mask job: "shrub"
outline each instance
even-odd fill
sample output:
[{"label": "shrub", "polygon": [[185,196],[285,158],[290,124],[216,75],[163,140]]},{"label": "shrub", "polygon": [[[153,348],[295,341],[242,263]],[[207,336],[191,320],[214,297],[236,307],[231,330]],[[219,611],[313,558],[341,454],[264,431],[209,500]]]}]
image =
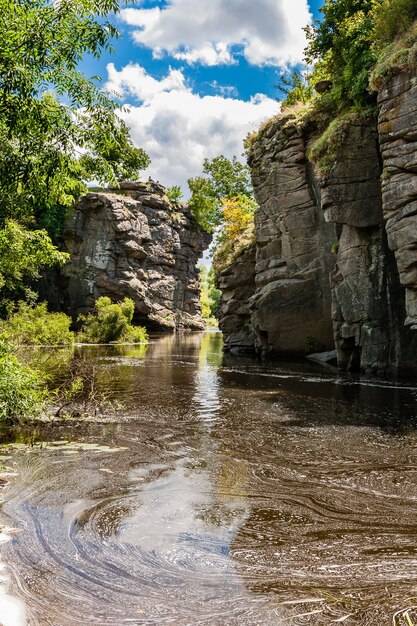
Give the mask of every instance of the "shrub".
[{"label": "shrub", "polygon": [[232,264],[237,257],[249,250],[254,248],[256,244],[254,233],[254,223],[252,222],[247,228],[246,230],[241,233],[240,237],[235,240],[225,240],[217,250],[213,258],[213,269],[215,277],[218,278],[223,271]]},{"label": "shrub", "polygon": [[0,227],[0,309],[3,314],[9,302],[25,296],[28,291],[28,283],[39,278],[41,272],[44,268],[63,264],[68,260],[69,255],[58,250],[53,244],[46,232],[40,230],[30,231],[13,220],[8,220]]},{"label": "shrub", "polygon": [[131,322],[133,318],[134,310],[134,303],[130,298],[125,298],[122,302],[112,303],[110,297],[100,297],[95,304],[95,311],[87,316],[80,316],[79,320],[83,325],[78,337],[80,341],[87,343],[135,342],[142,342],[147,340],[147,333],[145,328],[132,326]]},{"label": "shrub", "polygon": [[412,24],[414,20],[417,20],[417,4],[415,0],[380,0],[374,2],[374,6],[372,12],[374,23],[374,38],[377,46],[382,48],[407,31]]},{"label": "shrub", "polygon": [[0,327],[4,335],[9,341],[11,340],[20,345],[72,345],[74,340],[74,334],[70,331],[71,319],[63,313],[48,313],[46,302],[33,306],[25,302],[20,302],[17,311],[11,314],[6,322],[1,323]]},{"label": "shrub", "polygon": [[175,185],[171,187],[166,189],[166,194],[169,199],[173,204],[177,204],[181,201],[183,197],[183,193],[180,186],[179,185]]},{"label": "shrub", "polygon": [[5,348],[4,344],[0,343],[0,421],[6,421],[37,417],[42,411],[49,394],[45,384],[45,380],[40,373],[21,363]]},{"label": "shrub", "polygon": [[382,48],[380,52],[378,62],[372,72],[370,79],[370,85],[375,91],[388,79],[392,76],[403,71],[413,70],[417,64],[417,20],[406,33],[391,44]]}]

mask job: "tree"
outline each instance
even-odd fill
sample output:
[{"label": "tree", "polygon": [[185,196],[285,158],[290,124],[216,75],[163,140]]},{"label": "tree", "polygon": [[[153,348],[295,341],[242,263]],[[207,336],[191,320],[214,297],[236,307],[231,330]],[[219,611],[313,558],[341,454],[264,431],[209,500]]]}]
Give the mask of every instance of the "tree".
[{"label": "tree", "polygon": [[110,49],[112,39],[118,36],[116,29],[104,17],[110,12],[119,10],[118,0],[0,0],[0,139],[2,147],[0,154],[0,225],[11,217],[48,228],[54,235],[65,218],[65,210],[84,189],[84,182],[92,179],[115,184],[119,181],[138,176],[139,171],[150,163],[144,151],[133,146],[126,126],[117,114],[117,105],[100,89],[98,77],[88,78],[76,69],[84,55],[99,57],[102,51]]},{"label": "tree", "polygon": [[68,255],[59,251],[53,244],[50,238],[45,231],[29,231],[13,220],[8,220],[4,228],[0,230],[0,315],[5,313],[8,303],[12,300],[29,296],[25,285],[39,277],[41,271],[51,265],[61,265],[68,259]]},{"label": "tree", "polygon": [[255,212],[257,205],[255,200],[244,195],[240,195],[235,197],[223,200],[222,204],[223,208],[224,231],[223,238],[227,240],[235,240],[253,221]]},{"label": "tree", "polygon": [[212,268],[208,269],[206,266],[200,265],[199,268],[200,273],[201,291],[202,317],[207,320],[213,319],[218,317],[219,311],[221,292],[215,285],[215,280],[214,273]]},{"label": "tree", "polygon": [[332,93],[340,108],[352,105],[366,106],[374,102],[374,96],[370,95],[368,86],[370,70],[376,61],[376,57],[373,48],[373,24],[372,11],[374,4],[381,0],[326,0],[320,11],[324,17],[320,21],[315,20],[314,24],[305,29],[309,42],[306,52],[306,61],[313,64],[319,61],[321,69],[325,68],[333,84]]},{"label": "tree", "polygon": [[277,86],[278,90],[286,95],[282,108],[288,107],[300,102],[300,103],[305,104],[311,101],[313,96],[313,87],[307,76],[296,69],[294,69],[290,74],[281,76],[280,82]]},{"label": "tree", "polygon": [[229,199],[240,196],[253,197],[253,190],[250,175],[250,170],[248,166],[240,163],[235,156],[231,160],[222,155],[211,160],[205,159],[203,166],[204,175],[189,179],[188,183],[191,193],[190,208],[197,221],[208,233],[213,233],[217,227],[223,223],[223,201]]}]

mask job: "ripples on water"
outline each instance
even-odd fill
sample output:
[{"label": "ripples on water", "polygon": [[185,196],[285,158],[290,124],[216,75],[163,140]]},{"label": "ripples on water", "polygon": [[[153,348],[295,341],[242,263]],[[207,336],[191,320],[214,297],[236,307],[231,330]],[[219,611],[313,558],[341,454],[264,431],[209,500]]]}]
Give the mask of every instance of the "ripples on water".
[{"label": "ripples on water", "polygon": [[[263,365],[252,360],[221,356],[221,335],[211,333],[159,338],[146,350],[142,347],[85,348],[85,355],[110,368],[113,390],[126,406],[120,421],[44,428],[37,436],[51,445],[8,448],[6,461],[18,474],[4,492],[3,522],[22,531],[0,550],[12,580],[12,593],[25,603],[30,626],[64,626],[144,624],[203,625],[325,625],[334,624],[417,626],[417,612],[410,608],[417,604],[417,440],[415,413],[416,390],[413,385],[354,380],[309,365]],[[68,438],[91,445],[61,445]],[[0,622],[6,619],[0,591]]]}]

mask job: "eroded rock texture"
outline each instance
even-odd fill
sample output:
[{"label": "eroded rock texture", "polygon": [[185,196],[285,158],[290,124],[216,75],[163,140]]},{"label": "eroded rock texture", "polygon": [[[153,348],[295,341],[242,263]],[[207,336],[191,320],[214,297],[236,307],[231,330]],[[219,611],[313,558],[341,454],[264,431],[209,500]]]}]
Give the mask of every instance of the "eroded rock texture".
[{"label": "eroded rock texture", "polygon": [[255,280],[256,290],[250,301],[251,317],[256,349],[263,352],[305,354],[306,347],[310,346],[317,350],[331,348],[333,344],[331,317],[331,301],[328,275],[334,264],[334,256],[331,252],[332,245],[336,240],[334,227],[326,223],[320,206],[317,183],[306,157],[306,137],[291,118],[283,116],[275,122],[255,145],[250,158],[255,193],[259,206],[255,219],[256,257]]},{"label": "eroded rock texture", "polygon": [[333,165],[324,175],[307,159],[308,149],[315,138],[313,128],[302,130],[290,116],[283,116],[270,123],[253,145],[250,157],[255,192],[259,207],[255,220],[256,260],[252,284],[253,294],[229,287],[240,273],[236,265],[225,272],[224,313],[240,311],[243,316],[234,315],[224,327],[227,346],[229,331],[236,349],[240,341],[239,320],[243,323],[245,350],[251,342],[257,352],[303,354],[307,351],[336,348],[339,366],[344,369],[380,373],[415,373],[417,369],[417,215],[417,79],[404,73],[392,78],[379,92],[380,121],[355,116],[346,128]]},{"label": "eroded rock texture", "polygon": [[255,290],[255,270],[256,250],[252,245],[249,249],[245,250],[235,258],[233,264],[226,268],[217,279],[217,286],[222,292],[220,304],[220,328],[224,335],[224,348],[233,352],[241,352],[252,351],[254,347],[254,338],[251,320],[250,302]]},{"label": "eroded rock texture", "polygon": [[75,317],[90,310],[96,299],[104,295],[117,301],[129,296],[135,303],[135,320],[151,327],[165,329],[185,328],[200,329],[205,327],[201,317],[200,284],[196,265],[211,238],[199,228],[187,208],[172,205],[166,195],[163,187],[154,183],[125,184],[117,193],[102,192],[85,194],[77,203],[74,215],[64,234],[65,243],[72,258],[66,269],[70,313]]},{"label": "eroded rock texture", "polygon": [[406,73],[401,73],[389,80],[379,91],[378,100],[380,112],[379,119],[379,128],[380,144],[383,161],[382,189],[383,209],[389,246],[394,251],[401,283],[406,289],[406,324],[412,328],[417,330],[417,77]]},{"label": "eroded rock texture", "polygon": [[336,162],[322,183],[322,207],[327,220],[338,224],[339,238],[336,266],[330,276],[332,294],[334,334],[339,366],[344,369],[372,371],[383,373],[397,370],[401,359],[401,348],[403,291],[399,283],[395,261],[388,247],[383,220],[380,178],[381,173],[376,122],[354,123],[348,128]]}]

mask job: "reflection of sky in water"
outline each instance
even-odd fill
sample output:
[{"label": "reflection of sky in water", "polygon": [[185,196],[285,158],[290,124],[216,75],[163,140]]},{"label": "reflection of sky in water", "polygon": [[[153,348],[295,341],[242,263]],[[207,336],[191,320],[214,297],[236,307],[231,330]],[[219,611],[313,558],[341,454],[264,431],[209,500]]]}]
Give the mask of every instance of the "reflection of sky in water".
[{"label": "reflection of sky in water", "polygon": [[208,332],[202,339],[197,368],[194,378],[195,390],[191,405],[193,414],[201,420],[203,428],[200,453],[211,470],[189,469],[187,454],[170,468],[159,465],[151,466],[146,469],[141,467],[131,471],[129,477],[132,482],[146,481],[153,472],[158,471],[160,476],[143,485],[138,494],[141,505],[132,516],[122,522],[120,529],[120,541],[139,546],[143,550],[159,555],[187,572],[212,573],[235,576],[233,562],[229,557],[231,544],[235,536],[248,517],[249,510],[243,498],[225,498],[215,493],[219,490],[213,470],[214,440],[205,441],[221,409],[220,386],[218,376],[218,354],[211,353],[212,338]]},{"label": "reflection of sky in water", "polygon": [[[24,603],[20,600],[8,593],[9,581],[9,576],[7,575],[5,566],[0,562],[0,614],[1,626],[26,626],[26,613]],[[10,536],[7,535],[7,531],[0,534],[0,543],[10,540]]]},{"label": "reflection of sky in water", "polygon": [[[195,569],[215,566],[223,570],[232,567],[228,558],[230,545],[236,533],[247,517],[243,502],[237,502],[234,498],[228,508],[232,522],[221,524],[210,521],[210,514],[217,506],[214,487],[208,471],[193,471],[185,467],[185,461],[181,460],[176,463],[175,468],[144,486],[138,495],[142,505],[129,519],[125,519],[120,528],[120,540],[134,545],[140,545],[141,549],[164,554],[168,559],[170,552],[172,558]],[[129,476],[132,481],[143,479],[142,472],[133,470]]]},{"label": "reflection of sky in water", "polygon": [[220,388],[220,383],[218,375],[218,368],[220,364],[217,353],[210,352],[212,346],[210,333],[206,333],[203,337],[201,344],[198,363],[198,369],[195,375],[195,390],[192,405],[198,417],[202,418],[204,424],[210,429],[210,423],[216,419],[221,409]]}]

